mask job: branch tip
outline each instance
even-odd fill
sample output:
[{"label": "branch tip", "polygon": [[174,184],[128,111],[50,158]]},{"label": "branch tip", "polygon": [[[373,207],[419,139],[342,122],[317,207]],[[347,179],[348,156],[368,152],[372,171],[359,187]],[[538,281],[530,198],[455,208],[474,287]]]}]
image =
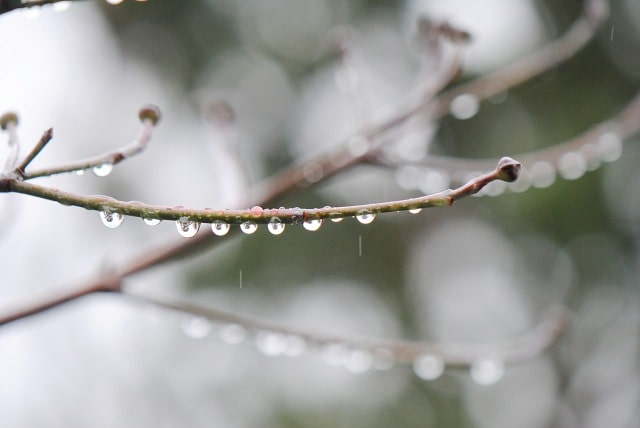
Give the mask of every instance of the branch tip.
[{"label": "branch tip", "polygon": [[520,174],[521,168],[522,167],[521,163],[509,157],[504,157],[500,159],[496,168],[497,178],[506,182],[513,182],[517,180]]},{"label": "branch tip", "polygon": [[154,126],[155,126],[160,119],[161,115],[160,110],[156,105],[149,104],[142,107],[139,111],[138,115],[140,120],[142,121],[146,120],[150,120]]},{"label": "branch tip", "polygon": [[12,112],[8,112],[0,116],[0,127],[2,130],[6,130],[9,124],[12,123],[15,125],[17,125],[19,121],[18,119],[18,115],[16,113]]}]

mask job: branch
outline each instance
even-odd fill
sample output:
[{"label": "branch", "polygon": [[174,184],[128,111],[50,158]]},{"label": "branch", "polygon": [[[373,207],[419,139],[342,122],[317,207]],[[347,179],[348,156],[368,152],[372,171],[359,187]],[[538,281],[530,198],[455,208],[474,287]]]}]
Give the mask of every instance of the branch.
[{"label": "branch", "polygon": [[80,1],[78,0],[0,0],[0,14],[6,13],[15,10],[24,8],[37,7],[58,3],[72,1]]},{"label": "branch", "polygon": [[295,224],[320,220],[353,217],[371,219],[378,214],[436,207],[448,206],[458,199],[475,194],[492,181],[499,180],[513,183],[518,177],[521,166],[519,162],[506,157],[501,159],[497,166],[493,171],[475,178],[462,186],[432,195],[402,200],[349,206],[316,208],[312,209],[294,208],[264,209],[258,206],[246,210],[218,209],[195,209],[180,207],[175,208],[143,204],[138,202],[124,202],[103,196],[84,196],[19,180],[11,177],[0,178],[0,192],[12,192],[25,194],[54,201],[66,206],[75,206],[104,213],[124,215],[150,219],[171,220],[185,222],[238,224],[242,225],[247,223],[260,224],[274,223],[274,219],[282,224]]}]

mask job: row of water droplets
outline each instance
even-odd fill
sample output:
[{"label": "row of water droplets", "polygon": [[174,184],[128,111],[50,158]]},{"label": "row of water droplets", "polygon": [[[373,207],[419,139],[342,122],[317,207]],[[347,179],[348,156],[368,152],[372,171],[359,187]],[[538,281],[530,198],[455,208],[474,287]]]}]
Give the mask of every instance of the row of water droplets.
[{"label": "row of water droplets", "polygon": [[[499,196],[507,190],[518,193],[523,192],[532,187],[537,188],[546,188],[554,184],[558,177],[568,180],[579,179],[588,172],[596,170],[604,163],[614,162],[621,157],[623,149],[623,142],[618,133],[611,131],[602,133],[593,143],[587,143],[562,154],[555,160],[538,160],[524,164],[519,177],[515,182],[509,183],[498,180],[492,182],[485,186],[477,195],[482,196]],[[453,182],[458,183],[465,183],[480,175],[482,171],[463,171],[453,175],[442,169],[424,167],[417,165],[407,164],[397,169],[395,176],[398,185],[407,190],[417,190],[425,194],[433,194],[449,188]]]},{"label": "row of water droplets", "polygon": [[[231,345],[239,345],[252,339],[259,352],[268,357],[284,356],[289,357],[300,356],[310,348],[318,349],[324,362],[330,366],[341,367],[352,373],[363,373],[373,370],[389,370],[396,365],[393,350],[384,347],[372,348],[355,346],[346,342],[317,340],[309,339],[301,335],[265,329],[250,329],[240,324],[231,323],[218,326],[218,336],[225,343]],[[479,358],[470,365],[469,373],[473,381],[481,385],[490,385],[496,383],[503,377],[505,370],[504,364],[499,359],[487,358]],[[412,362],[412,368],[415,375],[424,380],[431,381],[440,378],[445,372],[446,364],[442,357],[434,353],[418,355]],[[214,326],[210,320],[201,316],[185,317],[181,325],[184,334],[193,339],[204,339],[212,333]]]},{"label": "row of water droplets", "polygon": [[[195,236],[198,232],[201,226],[200,222],[192,220],[188,217],[181,217],[176,223],[176,228],[181,236],[189,238]],[[124,215],[106,206],[99,213],[101,219],[104,225],[109,228],[115,228],[121,225],[124,220]],[[285,225],[279,217],[272,217],[267,226],[267,230],[273,235],[279,235],[283,233],[285,229]],[[211,223],[211,230],[217,236],[223,236],[229,233],[232,225],[221,220],[218,220]],[[354,217],[360,224],[370,224],[376,219],[376,214],[369,211],[363,210]],[[322,219],[311,219],[302,222],[303,227],[309,231],[318,231],[324,222]],[[246,234],[254,234],[258,229],[258,224],[251,221],[247,221],[239,224],[240,231]],[[160,224],[161,220],[156,218],[142,218],[147,225],[154,226]],[[254,212],[262,211],[261,207],[254,207],[250,210]],[[332,218],[332,222],[340,222],[344,218]],[[416,209],[409,212],[418,213],[422,209]]]}]

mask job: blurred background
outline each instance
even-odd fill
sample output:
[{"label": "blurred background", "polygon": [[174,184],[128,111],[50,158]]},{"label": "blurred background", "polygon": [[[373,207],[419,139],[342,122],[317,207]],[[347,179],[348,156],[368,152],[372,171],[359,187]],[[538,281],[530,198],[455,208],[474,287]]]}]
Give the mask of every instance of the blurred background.
[{"label": "blurred background", "polygon": [[[620,159],[576,180],[559,179],[549,187],[464,200],[449,208],[380,216],[369,226],[350,220],[326,224],[316,233],[293,226],[277,237],[260,228],[255,234],[224,239],[211,251],[130,278],[126,285],[137,293],[176,298],[296,328],[346,335],[487,344],[516,338],[534,328],[548,308],[565,304],[575,315],[568,331],[549,352],[507,369],[492,385],[480,385],[463,369],[449,369],[435,381],[420,380],[409,365],[379,368],[329,359],[321,350],[306,350],[272,358],[250,338],[219,336],[226,326],[199,322],[182,315],[111,296],[92,296],[0,329],[0,422],[2,426],[305,427],[636,427],[640,422],[640,318],[638,248],[640,228],[640,149],[630,140]],[[414,85],[423,59],[415,48],[414,25],[421,14],[443,17],[473,34],[459,82],[495,69],[559,36],[581,12],[582,1],[469,1],[263,0],[255,2],[220,0],[89,1],[13,12],[0,17],[0,112],[15,111],[20,115],[19,133],[24,154],[48,127],[54,126],[54,139],[33,165],[40,168],[115,149],[134,139],[139,131],[138,108],[148,102],[159,106],[163,114],[148,151],[117,166],[108,177],[74,174],[37,180],[66,190],[171,206],[240,207],[252,185],[294,160],[328,149],[392,110]],[[613,2],[610,16],[588,47],[569,60],[525,84],[482,103],[478,111],[444,118],[392,143],[413,157],[436,153],[465,157],[513,156],[563,141],[618,112],[635,93],[640,79],[640,3],[630,0]],[[97,213],[6,193],[0,204],[0,311],[76,285],[155,247],[182,239],[169,221],[153,227],[130,217],[116,230],[104,228]],[[447,185],[448,177],[363,166],[281,200],[281,205],[308,207],[354,204],[411,197]]]}]

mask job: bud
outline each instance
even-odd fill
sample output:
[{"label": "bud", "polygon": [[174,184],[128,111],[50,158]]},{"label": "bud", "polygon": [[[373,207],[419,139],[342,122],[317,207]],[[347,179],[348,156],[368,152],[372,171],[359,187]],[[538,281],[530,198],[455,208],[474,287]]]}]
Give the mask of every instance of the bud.
[{"label": "bud", "polygon": [[141,121],[147,120],[151,121],[155,126],[160,119],[160,111],[158,107],[154,105],[149,104],[142,107],[139,111],[138,116]]},{"label": "bud", "polygon": [[0,117],[0,127],[2,130],[6,130],[9,124],[9,123],[18,124],[18,117],[16,113],[12,112],[7,112]]},{"label": "bud", "polygon": [[509,157],[504,157],[500,159],[496,168],[497,174],[497,178],[504,181],[509,182],[513,182],[517,180],[519,176],[521,169],[521,164],[515,160]]}]

